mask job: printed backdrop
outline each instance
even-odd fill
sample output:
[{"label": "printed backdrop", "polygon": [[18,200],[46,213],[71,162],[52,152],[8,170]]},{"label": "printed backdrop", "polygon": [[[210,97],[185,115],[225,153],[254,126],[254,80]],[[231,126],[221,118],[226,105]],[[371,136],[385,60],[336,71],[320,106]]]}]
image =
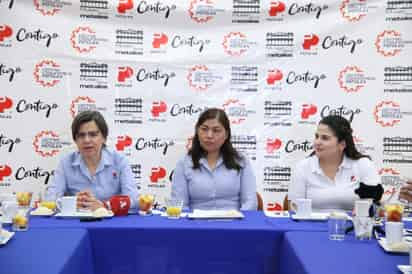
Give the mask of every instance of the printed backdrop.
[{"label": "printed backdrop", "polygon": [[155,193],[160,205],[170,193],[171,183],[169,178],[178,160],[185,154],[194,131],[194,125],[200,112],[209,107],[224,108],[231,120],[234,145],[252,161],[257,179],[258,191],[263,196],[266,210],[281,209],[295,163],[311,153],[313,137],[317,122],[328,114],[342,115],[352,122],[356,143],[361,151],[371,156],[379,170],[386,190],[385,199],[397,199],[397,191],[404,177],[412,177],[412,140],[411,133],[412,111],[412,1],[375,0],[293,1],[247,0],[220,1],[216,0],[157,1],[146,0],[0,0],[0,192],[33,191],[37,200],[53,177],[53,171],[62,155],[76,149],[71,137],[70,127],[73,117],[80,111],[96,109],[102,112],[110,127],[108,146],[126,155],[130,161],[138,188]]}]

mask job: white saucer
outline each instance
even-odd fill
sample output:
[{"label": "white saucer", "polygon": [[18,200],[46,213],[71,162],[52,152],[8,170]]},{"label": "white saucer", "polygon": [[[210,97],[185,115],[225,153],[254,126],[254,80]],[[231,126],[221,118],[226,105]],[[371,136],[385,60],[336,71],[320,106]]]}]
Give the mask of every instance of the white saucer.
[{"label": "white saucer", "polygon": [[[92,212],[90,211],[80,211],[82,212],[67,213],[63,213],[61,212],[56,214],[55,217],[58,218],[94,218],[94,216]],[[114,216],[113,212],[108,210],[109,214],[105,216],[100,217],[103,218],[110,218]]]},{"label": "white saucer", "polygon": [[30,212],[30,215],[33,216],[51,216],[55,214],[55,211],[51,211],[48,213],[40,213],[36,210],[34,210]]},{"label": "white saucer", "polygon": [[307,216],[298,215],[296,214],[292,214],[291,218],[295,220],[315,221],[324,221],[328,220],[329,216],[329,213],[320,213],[312,212],[311,215]]},{"label": "white saucer", "polygon": [[14,236],[15,232],[11,232],[7,230],[1,230],[0,228],[0,233],[2,233],[2,235],[4,238],[0,241],[0,245],[4,245],[7,244],[8,241]]},{"label": "white saucer", "polygon": [[275,218],[289,218],[290,216],[289,212],[287,211],[264,211],[264,213],[266,217]]},{"label": "white saucer", "polygon": [[412,267],[409,265],[399,265],[397,266],[400,271],[405,274],[409,274],[412,270]]},{"label": "white saucer", "polygon": [[392,253],[409,253],[409,243],[405,241],[402,242],[394,246],[390,245],[387,244],[386,240],[387,239],[383,237],[378,240],[379,245],[387,252]]}]

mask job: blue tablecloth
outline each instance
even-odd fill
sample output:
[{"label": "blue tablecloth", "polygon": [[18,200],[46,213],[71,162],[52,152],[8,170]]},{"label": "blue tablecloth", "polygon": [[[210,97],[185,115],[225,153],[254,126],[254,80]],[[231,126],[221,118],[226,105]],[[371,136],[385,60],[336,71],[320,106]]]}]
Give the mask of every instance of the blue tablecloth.
[{"label": "blue tablecloth", "polygon": [[0,246],[0,274],[75,274],[94,274],[94,269],[90,241],[87,230],[81,229],[62,229],[58,230],[48,229],[49,230],[31,228],[27,231],[23,232],[17,232],[7,245]]},{"label": "blue tablecloth", "polygon": [[164,217],[156,216],[143,217],[135,215],[124,217],[117,217],[96,222],[83,222],[73,219],[39,218],[31,218],[30,223],[31,227],[39,229],[58,230],[68,227],[73,228],[87,228],[90,234],[93,250],[96,273],[103,274],[152,273],[161,274],[176,274],[185,273],[189,274],[214,273],[252,274],[277,273],[279,260],[279,250],[282,233],[275,233],[271,225],[267,223],[262,212],[245,212],[245,218],[241,220],[191,220],[187,219],[171,220]]},{"label": "blue tablecloth", "polygon": [[[158,216],[143,217],[136,215],[107,219],[93,222],[81,222],[77,219],[58,219],[54,217],[31,217],[29,231],[20,233],[6,246],[0,248],[0,274],[13,273],[31,274],[80,273],[117,274],[153,274],[191,274],[195,273],[230,274],[301,273],[305,274],[342,273],[348,274],[369,273],[397,273],[396,264],[408,264],[408,256],[385,254],[374,240],[367,242],[359,242],[350,237],[342,242],[329,241],[327,237],[327,222],[294,221],[286,218],[266,218],[262,212],[244,212],[245,218],[241,220],[190,220],[185,218],[173,220]],[[21,265],[20,253],[25,253],[24,272]],[[52,247],[58,246],[61,250]]]},{"label": "blue tablecloth", "polygon": [[397,269],[397,265],[409,265],[409,255],[390,254],[385,252],[379,245],[376,240],[364,241],[356,240],[352,233],[343,241],[329,241],[327,232],[286,232],[281,247],[281,255],[280,274],[361,274],[398,274],[401,272]]}]

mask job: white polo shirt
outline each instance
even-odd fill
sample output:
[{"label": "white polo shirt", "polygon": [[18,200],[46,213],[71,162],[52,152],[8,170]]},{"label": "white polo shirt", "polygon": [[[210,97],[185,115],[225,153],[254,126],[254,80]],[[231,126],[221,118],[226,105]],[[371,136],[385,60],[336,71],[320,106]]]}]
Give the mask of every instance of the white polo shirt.
[{"label": "white polo shirt", "polygon": [[319,165],[319,158],[315,155],[302,160],[298,163],[293,171],[288,193],[288,199],[292,201],[298,198],[307,198],[312,199],[312,208],[316,211],[345,210],[352,210],[355,200],[360,198],[353,191],[358,188],[360,182],[370,185],[376,185],[381,182],[376,168],[372,162],[366,157],[357,160],[353,160],[344,156],[343,160],[337,171],[334,181],[325,175]]}]

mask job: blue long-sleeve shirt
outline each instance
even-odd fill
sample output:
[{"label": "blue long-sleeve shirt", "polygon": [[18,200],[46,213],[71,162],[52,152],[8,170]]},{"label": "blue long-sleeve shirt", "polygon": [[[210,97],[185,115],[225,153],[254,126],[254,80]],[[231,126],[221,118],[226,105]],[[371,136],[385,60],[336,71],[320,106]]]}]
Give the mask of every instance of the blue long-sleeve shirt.
[{"label": "blue long-sleeve shirt", "polygon": [[137,187],[130,167],[126,158],[122,155],[114,151],[103,148],[100,162],[96,170],[95,177],[91,175],[80,153],[78,152],[73,152],[63,157],[54,173],[54,179],[48,188],[46,196],[50,200],[66,195],[76,195],[79,191],[89,190],[94,194],[96,198],[102,201],[108,200],[114,195],[120,194],[129,196],[131,201],[131,207],[136,208],[138,196]]},{"label": "blue long-sleeve shirt", "polygon": [[190,210],[197,209],[225,209],[256,210],[257,206],[256,189],[256,180],[250,163],[246,158],[239,163],[242,167],[239,172],[235,169],[227,169],[221,157],[218,160],[215,169],[211,171],[206,158],[199,159],[200,169],[193,169],[193,163],[190,155],[186,155],[183,159],[178,162],[173,175],[172,184],[172,198],[178,198],[183,200],[183,207]]}]

